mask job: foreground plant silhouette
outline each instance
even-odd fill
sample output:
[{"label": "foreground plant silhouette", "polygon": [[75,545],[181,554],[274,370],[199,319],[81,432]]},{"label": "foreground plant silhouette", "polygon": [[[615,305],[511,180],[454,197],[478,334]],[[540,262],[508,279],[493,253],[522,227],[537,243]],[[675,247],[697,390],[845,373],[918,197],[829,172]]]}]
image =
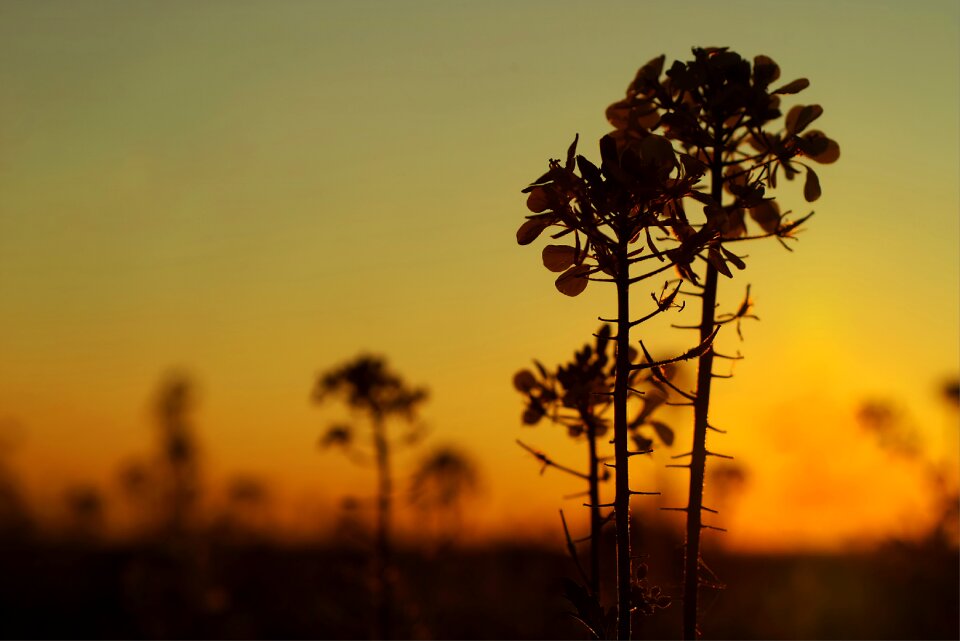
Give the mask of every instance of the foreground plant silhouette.
[{"label": "foreground plant silhouette", "polygon": [[[736,322],[751,317],[750,292],[735,312],[722,316],[716,316],[718,275],[733,277],[728,263],[742,270],[745,262],[726,248],[725,244],[764,237],[777,238],[783,245],[811,214],[789,223],[768,190],[777,187],[780,171],[789,181],[805,170],[803,194],[808,203],[820,198],[820,180],[806,160],[830,164],[839,158],[839,145],[820,131],[807,129],[824,111],[819,105],[797,105],[787,112],[782,128],[764,129],[782,116],[779,96],[799,93],[810,84],[803,78],[772,88],[781,73],[776,63],[767,56],[755,56],[753,64],[725,48],[694,48],[692,61],[673,63],[662,79],[665,57],[659,56],[642,67],[628,87],[626,98],[611,105],[606,111],[620,150],[634,149],[658,131],[705,164],[710,178],[710,195],[697,197],[704,205],[704,220],[686,233],[709,235],[702,261],[706,264],[704,279],[691,278],[700,291],[690,293],[702,301],[700,320],[696,326],[702,343],[715,334],[720,325]],[[695,409],[688,505],[682,509],[687,515],[684,585],[684,638],[691,639],[698,637],[697,618],[698,593],[701,582],[700,534],[703,528],[702,511],[710,511],[702,502],[706,458],[714,453],[706,449],[706,432],[713,428],[708,419],[714,358],[728,358],[715,353],[711,346],[699,356],[696,392],[685,395]],[[760,233],[749,234],[745,221],[747,214],[760,228]]]},{"label": "foreground plant silhouette", "polygon": [[[585,438],[588,452],[587,473],[582,472],[556,462],[550,457],[518,440],[519,444],[541,462],[543,471],[552,467],[586,481],[590,515],[589,552],[589,573],[581,566],[575,540],[571,537],[562,509],[560,513],[569,551],[587,587],[585,591],[575,584],[567,583],[567,596],[577,609],[576,616],[597,638],[604,638],[616,633],[615,610],[605,611],[601,605],[601,530],[614,514],[601,515],[600,484],[609,478],[609,468],[602,464],[612,457],[600,455],[601,440],[609,431],[612,400],[609,391],[615,386],[616,364],[610,324],[603,324],[595,336],[595,342],[576,351],[572,360],[549,371],[538,361],[534,361],[536,371],[523,369],[514,376],[514,387],[525,396],[526,404],[522,417],[524,425],[535,426],[544,418],[567,429],[573,439]],[[654,443],[646,434],[656,435],[667,447],[673,444],[673,429],[652,416],[668,397],[668,388],[657,379],[633,370],[628,381],[629,388],[644,390],[640,407],[628,426],[637,451],[649,451]],[[634,586],[635,606],[650,614],[654,608],[669,606],[669,600],[656,588],[649,588],[642,582],[645,569],[642,565],[635,569],[639,585]],[[636,351],[630,349],[630,362],[635,361]]]},{"label": "foreground plant silhouette", "polygon": [[[361,355],[355,359],[320,375],[314,388],[313,399],[320,404],[333,396],[340,397],[347,406],[364,414],[369,422],[373,458],[377,472],[377,512],[373,567],[375,607],[374,638],[385,639],[391,637],[393,605],[393,569],[391,559],[391,516],[393,496],[393,482],[391,462],[391,451],[399,442],[389,438],[387,428],[390,419],[403,419],[411,429],[402,437],[404,443],[411,444],[418,441],[422,434],[422,428],[415,421],[419,407],[427,398],[427,389],[420,387],[411,387],[389,368],[381,356]],[[322,447],[339,446],[355,461],[366,461],[367,455],[357,442],[354,425],[337,424],[330,427],[320,441]]]},{"label": "foreground plant silhouette", "polygon": [[[629,458],[646,450],[629,451],[627,405],[631,372],[647,368],[656,374],[659,365],[699,355],[709,346],[712,336],[705,338],[699,346],[674,359],[663,362],[630,363],[630,329],[673,307],[680,287],[665,286],[654,300],[654,310],[639,319],[630,319],[630,286],[676,266],[682,275],[692,274],[690,266],[713,232],[692,230],[683,211],[682,200],[696,195],[693,189],[705,170],[705,165],[688,154],[676,152],[669,140],[657,135],[647,135],[636,144],[620,148],[610,135],[600,140],[601,164],[599,168],[576,151],[577,139],[568,149],[566,161],[550,160],[548,172],[525,189],[528,207],[533,213],[516,233],[519,245],[530,244],[549,228],[558,228],[551,238],[567,237],[572,245],[549,245],[543,249],[543,264],[552,271],[562,272],[556,280],[557,290],[572,297],[582,292],[591,280],[615,283],[617,299],[616,332],[615,370],[613,395],[615,491],[614,508],[617,550],[617,636],[625,640],[630,637],[634,584],[629,540],[630,496],[636,494],[651,494],[629,488]],[[651,237],[654,231],[667,231],[680,242],[676,247],[660,251]],[[630,269],[654,258],[666,264],[633,276]],[[641,239],[647,244],[635,247]]]}]

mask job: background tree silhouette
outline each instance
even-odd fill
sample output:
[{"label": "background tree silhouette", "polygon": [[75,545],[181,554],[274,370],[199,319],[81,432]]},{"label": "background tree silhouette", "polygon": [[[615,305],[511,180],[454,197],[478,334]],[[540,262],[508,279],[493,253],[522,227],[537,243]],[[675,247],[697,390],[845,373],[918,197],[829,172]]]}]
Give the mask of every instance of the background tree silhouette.
[{"label": "background tree silhouette", "polygon": [[[423,433],[422,425],[416,422],[417,412],[428,396],[426,388],[411,387],[389,368],[383,356],[361,355],[352,360],[332,369],[318,377],[313,394],[314,402],[323,403],[333,397],[339,398],[349,407],[365,415],[369,424],[373,457],[377,472],[377,511],[373,567],[375,611],[373,638],[389,639],[392,631],[393,590],[394,572],[391,562],[391,516],[393,496],[393,480],[391,464],[391,451],[400,441],[390,439],[386,429],[391,419],[401,419],[411,428],[401,437],[404,444],[412,444],[418,441]],[[320,440],[322,447],[338,446],[353,458],[362,460],[366,455],[355,437],[356,428],[351,425],[336,424],[330,427]]]},{"label": "background tree silhouette", "polygon": [[[693,59],[686,62],[675,61],[662,78],[665,56],[655,58],[642,67],[628,87],[626,97],[608,107],[607,112],[619,150],[640,149],[657,130],[704,164],[710,177],[710,195],[697,198],[703,203],[704,222],[689,226],[688,234],[699,233],[709,236],[704,253],[698,255],[706,265],[702,285],[697,277],[689,279],[699,290],[690,294],[701,301],[700,323],[690,328],[698,330],[701,341],[715,334],[720,325],[735,322],[740,334],[740,321],[751,316],[750,292],[735,312],[719,317],[716,312],[719,273],[732,278],[731,267],[745,269],[745,262],[724,245],[753,238],[776,237],[783,245],[811,214],[789,223],[768,190],[776,188],[780,171],[788,181],[805,171],[803,192],[806,202],[816,201],[821,195],[820,179],[807,161],[830,164],[839,158],[839,145],[820,131],[807,129],[824,111],[819,105],[798,105],[787,111],[782,128],[764,129],[783,115],[780,108],[781,96],[798,93],[810,85],[804,77],[771,89],[781,74],[777,63],[762,54],[751,63],[726,48],[693,48]],[[698,592],[701,581],[700,536],[703,528],[702,511],[710,511],[702,502],[706,457],[714,454],[706,449],[706,432],[712,427],[708,419],[714,358],[721,357],[711,346],[699,356],[696,393],[692,397],[695,415],[690,467],[689,504],[681,509],[687,513],[684,601],[684,635],[688,640],[698,636],[697,620]],[[748,215],[761,230],[752,235],[745,223]]]}]

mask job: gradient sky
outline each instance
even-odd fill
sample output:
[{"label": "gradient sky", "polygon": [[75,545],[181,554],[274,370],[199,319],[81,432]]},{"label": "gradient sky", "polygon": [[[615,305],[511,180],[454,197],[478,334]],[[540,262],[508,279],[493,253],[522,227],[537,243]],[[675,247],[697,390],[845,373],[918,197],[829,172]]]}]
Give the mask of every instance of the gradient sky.
[{"label": "gradient sky", "polygon": [[[156,445],[148,402],[166,372],[183,368],[197,379],[203,399],[196,416],[214,489],[225,475],[247,470],[274,483],[288,512],[321,516],[342,494],[372,492],[372,476],[313,445],[336,411],[309,404],[314,375],[362,351],[383,352],[410,381],[430,386],[431,443],[457,443],[473,451],[487,477],[477,527],[502,532],[514,522],[553,531],[561,495],[577,485],[545,477],[513,442],[518,436],[572,463],[584,454],[556,429],[523,430],[512,374],[535,358],[554,365],[585,341],[614,304],[612,291],[596,285],[574,300],[557,293],[535,247],[517,247],[514,234],[526,212],[520,191],[580,133],[583,153],[596,158],[596,142],[608,129],[603,109],[622,95],[638,66],[657,55],[686,59],[691,46],[727,45],[747,57],[763,53],[780,63],[784,80],[805,76],[813,83],[796,101],[823,104],[822,128],[841,143],[842,160],[820,171],[824,193],[795,253],[755,243],[739,283],[722,283],[721,298],[733,307],[750,281],[762,322],[747,325],[742,346],[731,334],[722,343],[748,357],[717,393],[713,421],[731,431],[716,448],[735,455],[751,474],[743,495],[729,501],[730,542],[778,547],[835,547],[859,535],[901,534],[922,526],[929,508],[918,466],[885,454],[858,428],[853,411],[864,398],[892,399],[904,408],[936,459],[957,416],[937,402],[940,383],[960,369],[960,196],[960,5],[951,1],[666,2],[275,2],[0,2],[0,423],[16,445],[8,460],[37,496],[54,496],[65,484],[91,478],[110,492],[119,460],[149,454]],[[659,327],[643,335],[662,352],[685,348],[686,335]],[[635,465],[644,482],[661,483],[663,459]],[[781,202],[808,212],[797,187],[782,191]],[[689,419],[677,417],[678,449],[690,439]]]}]

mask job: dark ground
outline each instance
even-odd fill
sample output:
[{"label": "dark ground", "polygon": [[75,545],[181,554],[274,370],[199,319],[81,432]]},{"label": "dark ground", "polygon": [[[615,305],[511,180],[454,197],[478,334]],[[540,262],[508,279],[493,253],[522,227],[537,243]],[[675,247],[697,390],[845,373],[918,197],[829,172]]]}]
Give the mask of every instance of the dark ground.
[{"label": "dark ground", "polygon": [[[18,638],[368,638],[371,623],[365,554],[359,548],[287,547],[259,542],[160,544],[113,547],[92,543],[19,541],[0,544],[0,637]],[[937,545],[890,544],[880,551],[856,555],[743,556],[707,551],[711,568],[728,587],[721,591],[704,591],[702,625],[705,638],[771,639],[858,638],[889,639],[959,638],[960,560],[956,550]],[[534,546],[503,546],[429,554],[409,552],[399,555],[398,634],[409,639],[588,638],[582,627],[563,612],[568,606],[561,595],[560,576],[574,576],[570,561],[564,554]],[[681,604],[676,603],[643,621],[640,633],[648,638],[677,638]],[[667,560],[659,567],[651,560],[651,578],[671,593],[678,591]]]}]

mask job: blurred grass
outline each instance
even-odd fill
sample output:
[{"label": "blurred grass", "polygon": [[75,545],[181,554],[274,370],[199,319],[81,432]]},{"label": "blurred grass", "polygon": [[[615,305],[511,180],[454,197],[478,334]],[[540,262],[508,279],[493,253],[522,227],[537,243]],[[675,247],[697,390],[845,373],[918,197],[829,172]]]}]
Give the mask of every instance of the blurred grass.
[{"label": "blurred grass", "polygon": [[[35,540],[5,543],[0,549],[0,637],[9,638],[368,638],[369,616],[366,556],[355,548],[211,542],[189,558],[165,545],[112,546]],[[702,626],[705,638],[776,639],[810,638],[891,639],[958,638],[959,564],[958,550],[934,544],[891,544],[876,552],[841,555],[737,555],[714,551],[709,556],[711,568],[728,587],[722,591],[704,590]],[[401,638],[491,639],[500,638],[587,638],[578,624],[564,614],[559,578],[573,575],[569,559],[561,552],[534,545],[502,545],[429,553],[406,550],[398,558],[402,615],[398,632]],[[676,638],[679,628],[680,604],[642,621],[639,632],[646,638]],[[660,582],[670,592],[680,581],[667,575]]]}]

